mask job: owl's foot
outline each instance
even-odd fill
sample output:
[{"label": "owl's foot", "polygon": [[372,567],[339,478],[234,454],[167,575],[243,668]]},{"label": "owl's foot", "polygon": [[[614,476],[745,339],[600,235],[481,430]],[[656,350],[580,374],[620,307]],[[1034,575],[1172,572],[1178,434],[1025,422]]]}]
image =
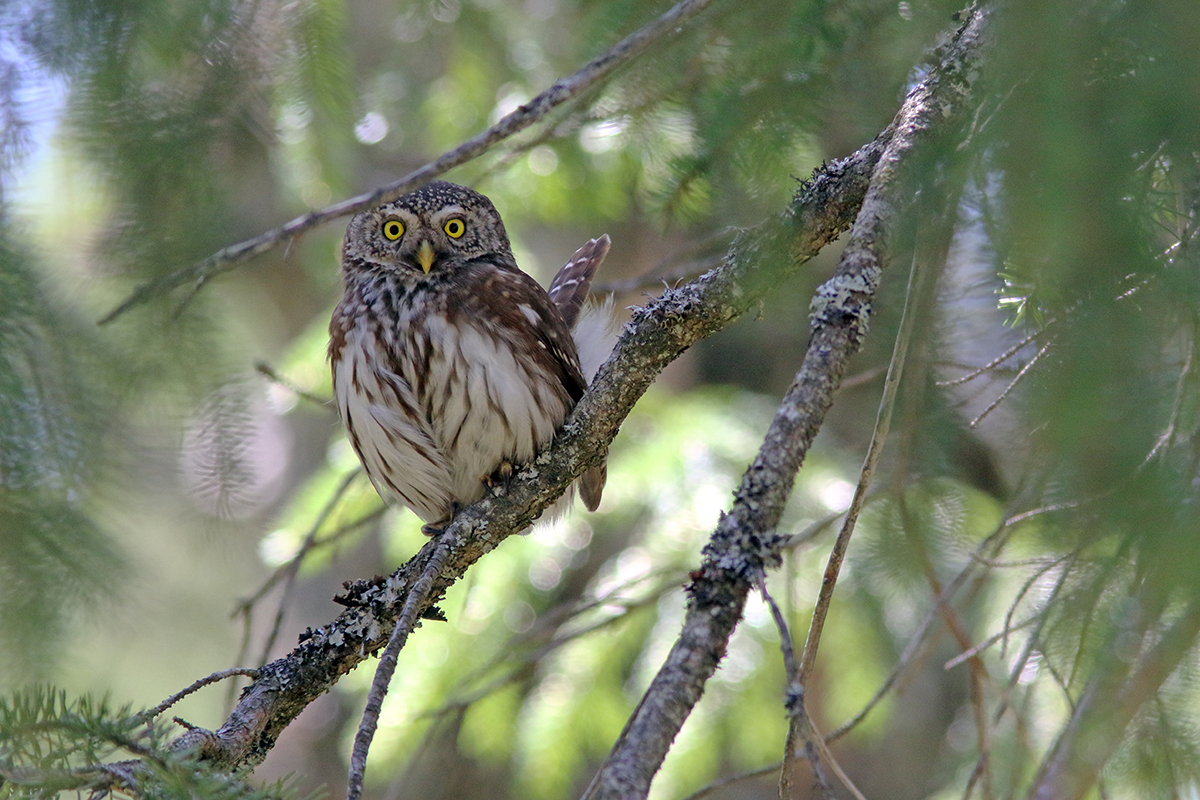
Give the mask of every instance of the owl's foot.
[{"label": "owl's foot", "polygon": [[431,538],[442,534],[451,521],[449,518],[435,523],[426,523],[421,526],[421,532],[425,535]]},{"label": "owl's foot", "polygon": [[456,502],[452,502],[449,515],[442,519],[431,523],[426,523],[421,526],[421,532],[427,536],[432,537],[441,535],[450,524],[461,509],[461,506]]},{"label": "owl's foot", "polygon": [[503,494],[507,491],[510,481],[515,469],[513,464],[505,458],[497,467],[491,475],[484,476],[481,480],[494,496],[498,496]]}]

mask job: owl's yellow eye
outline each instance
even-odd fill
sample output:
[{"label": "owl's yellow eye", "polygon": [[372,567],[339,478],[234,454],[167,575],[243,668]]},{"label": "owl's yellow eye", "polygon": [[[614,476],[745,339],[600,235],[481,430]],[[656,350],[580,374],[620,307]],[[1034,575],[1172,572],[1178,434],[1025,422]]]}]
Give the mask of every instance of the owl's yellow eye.
[{"label": "owl's yellow eye", "polygon": [[385,221],[382,227],[383,235],[388,239],[393,241],[398,239],[404,234],[404,225],[398,220],[393,219]]},{"label": "owl's yellow eye", "polygon": [[460,238],[465,232],[465,223],[460,218],[454,218],[447,221],[444,226],[444,230],[448,236],[455,239]]}]

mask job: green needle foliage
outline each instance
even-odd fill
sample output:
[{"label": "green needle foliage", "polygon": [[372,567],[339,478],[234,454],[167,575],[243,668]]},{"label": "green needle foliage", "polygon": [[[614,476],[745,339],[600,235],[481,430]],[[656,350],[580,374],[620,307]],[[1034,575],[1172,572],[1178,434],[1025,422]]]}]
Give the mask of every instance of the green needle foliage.
[{"label": "green needle foliage", "polygon": [[[0,799],[94,790],[95,764],[139,758],[140,795],[270,798],[340,786],[369,671],[353,672],[289,731],[257,777],[216,775],[168,750],[179,729],[143,723],[125,704],[150,706],[205,673],[279,656],[302,630],[327,623],[339,582],[387,573],[423,543],[412,514],[382,510],[330,411],[326,321],[337,294],[338,225],[317,230],[199,286],[180,287],[97,329],[94,323],[135,289],[305,212],[397,179],[472,136],[668,8],[637,0],[16,0],[0,5],[0,683]],[[883,460],[840,577],[806,703],[816,725],[827,733],[862,711],[891,676],[888,692],[833,750],[869,797],[1026,797],[1055,758],[1063,797],[1182,797],[1200,787],[1196,633],[1200,602],[1200,384],[1196,376],[1200,274],[1200,5],[1191,0],[1013,0],[997,5],[970,123],[921,151],[867,339],[801,474],[781,531],[801,535],[768,585],[800,643],[820,584],[832,530],[858,478],[914,259],[929,275],[929,296],[914,303],[914,340]],[[640,403],[613,444],[605,506],[504,542],[440,603],[448,622],[426,621],[402,654],[366,776],[374,797],[578,797],[679,632],[684,586],[805,351],[811,293],[828,277],[836,254],[823,254],[746,318],[690,351]],[[784,213],[801,177],[872,140],[934,63],[959,7],[943,0],[721,1],[540,123],[446,176],[491,195],[504,216],[521,265],[544,282],[581,242],[607,231],[615,244],[598,280],[636,287],[617,297],[618,309],[715,263],[738,231]],[[656,797],[681,797],[718,778],[780,759],[786,727],[780,633],[756,599],[655,784]],[[219,690],[205,689],[178,713],[215,729],[227,714]],[[775,775],[723,795],[773,798]],[[255,787],[303,764],[294,786]]]}]

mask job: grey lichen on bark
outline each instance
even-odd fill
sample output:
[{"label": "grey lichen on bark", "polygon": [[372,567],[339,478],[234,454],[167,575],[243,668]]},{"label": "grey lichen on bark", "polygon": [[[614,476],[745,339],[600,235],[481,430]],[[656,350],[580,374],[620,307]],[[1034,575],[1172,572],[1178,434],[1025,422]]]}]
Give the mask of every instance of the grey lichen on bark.
[{"label": "grey lichen on bark", "polygon": [[[850,238],[834,276],[822,286],[812,304],[812,336],[800,370],[781,403],[755,459],[746,472],[730,512],[722,516],[704,551],[704,559],[688,588],[688,606],[681,633],[587,793],[586,800],[644,798],[672,742],[714,672],[742,615],[748,593],[778,561],[782,537],[775,531],[798,470],[827,413],[850,358],[857,352],[866,333],[872,299],[890,255],[889,248],[896,221],[912,196],[906,173],[908,157],[913,148],[957,129],[970,107],[970,86],[959,79],[965,65],[974,65],[984,44],[987,13],[973,9],[927,78],[910,92],[891,126],[868,146],[878,154]],[[810,184],[798,196],[811,198],[816,190]],[[792,252],[803,252],[804,243],[797,243]],[[801,208],[796,216],[815,213]]]}]

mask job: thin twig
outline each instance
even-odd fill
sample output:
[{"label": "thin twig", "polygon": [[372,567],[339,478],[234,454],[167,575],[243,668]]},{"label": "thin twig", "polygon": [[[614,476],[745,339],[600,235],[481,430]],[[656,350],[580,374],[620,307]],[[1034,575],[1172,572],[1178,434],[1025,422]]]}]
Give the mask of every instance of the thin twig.
[{"label": "thin twig", "polygon": [[969,428],[974,428],[997,407],[1001,404],[1028,372],[1045,354],[1054,342],[1053,337],[1024,365],[1013,379],[993,402],[968,424]]},{"label": "thin twig", "polygon": [[[786,694],[786,707],[791,721],[790,725],[800,727],[799,735],[805,739],[806,752],[813,747],[857,800],[866,800],[829,751],[820,732],[808,714],[804,702],[803,687],[794,681],[799,669],[789,628],[782,613],[767,589],[764,581],[760,581],[758,588],[771,613],[780,635],[780,642],[786,673],[789,679],[789,685]],[[789,800],[794,794],[790,784],[788,762],[795,757],[794,750],[788,748],[781,766],[780,797],[784,800]]]},{"label": "thin twig", "polygon": [[914,259],[910,272],[905,305],[881,397],[876,423],[851,504],[829,558],[796,677],[801,686],[807,686],[814,666],[824,624],[842,563],[883,447],[889,432],[891,417],[912,331],[912,306],[915,301],[914,290],[920,273],[920,263]]},{"label": "thin twig", "polygon": [[234,676],[246,676],[257,679],[260,670],[253,668],[231,668],[219,671],[196,681],[184,689],[174,694],[156,706],[138,714],[138,718],[144,721],[152,719],[162,713],[185,697],[206,686]]},{"label": "thin twig", "polygon": [[[288,575],[293,575],[303,558],[315,551],[331,546],[358,529],[382,517],[387,510],[386,506],[381,506],[335,529],[322,538],[302,547],[289,561],[277,568],[256,591],[253,595],[240,601],[230,617],[242,619],[242,638],[236,660],[243,661],[248,657],[250,649],[254,609],[258,602],[282,579]],[[231,709],[235,697],[236,685],[232,685],[227,697],[227,708]],[[279,611],[277,611],[277,622],[274,626],[277,636]],[[264,653],[269,653],[273,643],[264,649]],[[353,474],[361,473],[360,467]]]},{"label": "thin twig", "polygon": [[300,548],[294,557],[289,561],[284,570],[284,588],[278,603],[271,630],[264,643],[259,660],[259,664],[266,663],[281,631],[282,623],[301,564],[309,552],[314,548],[318,532],[335,509],[346,492],[362,471],[360,468],[349,472],[322,509],[308,531]]},{"label": "thin twig", "polygon": [[1194,351],[1194,344],[1189,350],[1177,381],[1173,402],[1166,429],[1149,452],[1144,460],[1143,465],[1151,461],[1158,452],[1174,440],[1176,426],[1184,394],[1185,386],[1192,367]]},{"label": "thin twig", "polygon": [[[1062,582],[1070,571],[1079,552],[1078,548],[1049,564],[1040,565],[1026,580],[1015,595],[1006,612],[1002,627],[1002,629],[1010,629],[1013,625],[1013,620],[1018,606],[1036,582],[1060,563],[1066,562],[1066,567],[1060,576],[1059,582],[1051,596],[1051,600],[1057,594]],[[1001,649],[1001,660],[1007,657],[1007,639]],[[1043,609],[1049,608],[1050,604],[1043,604]]]},{"label": "thin twig", "polygon": [[962,652],[945,663],[943,668],[948,671],[979,655],[997,643],[1014,633],[1036,623],[1045,615],[1045,610],[1041,610],[1017,624],[1006,627],[999,632],[989,637],[982,642]]},{"label": "thin twig", "polygon": [[714,0],[682,0],[663,15],[625,38],[571,75],[558,81],[533,99],[505,116],[488,129],[398,180],[370,192],[315,210],[253,238],[225,248],[199,262],[142,285],[98,322],[103,326],[133,307],[188,283],[201,286],[215,276],[234,269],[237,264],[288,243],[303,234],[335,219],[389,202],[423,185],[434,178],[483,154],[494,146],[541,120],[554,109],[599,85],[620,68],[645,53],[657,42],[681,30],[682,26],[708,7]]},{"label": "thin twig", "polygon": [[[790,680],[794,679],[798,670],[798,665],[790,631],[786,621],[780,609],[768,592],[765,581],[759,581],[758,589],[770,611],[780,636],[780,643],[786,674]],[[789,688],[787,693],[790,700],[792,687]]]},{"label": "thin twig", "polygon": [[984,366],[976,368],[956,379],[934,382],[937,387],[951,387],[963,384],[999,367],[1003,363],[1029,344],[1044,334],[1050,327],[1056,323],[1056,319],[1051,318],[1040,329],[1030,334]]},{"label": "thin twig", "polygon": [[429,600],[435,581],[445,567],[450,551],[448,539],[444,538],[438,544],[421,576],[409,591],[405,603],[380,659],[368,696],[361,723],[356,734],[350,762],[348,781],[347,800],[357,800],[361,799],[366,762],[370,746],[378,724],[379,717],[397,662],[399,653],[416,624],[421,607]]},{"label": "thin twig", "polygon": [[[655,602],[668,592],[679,587],[681,576],[677,575],[674,580],[665,581],[645,596],[634,601],[620,601],[609,599],[600,599],[579,605],[556,625],[560,628],[567,622],[601,604],[621,606],[622,611],[588,625],[550,639],[532,652],[516,660],[512,669],[471,693],[446,701],[443,705],[417,714],[415,719],[436,718],[453,711],[459,711],[528,674],[528,667],[538,663],[549,654],[571,642],[624,620],[632,612],[644,608]],[[458,685],[469,684],[492,669],[521,643],[513,641],[521,637],[515,637],[488,664],[476,671],[475,675],[462,679]],[[643,580],[639,578],[629,584]]]},{"label": "thin twig", "polygon": [[841,782],[850,792],[856,800],[866,800],[865,796],[860,791],[845,772],[829,750],[826,744],[826,740],[809,715],[806,708],[802,704],[800,709],[812,733],[813,741],[823,760],[828,763]]},{"label": "thin twig", "polygon": [[760,777],[764,777],[778,771],[784,762],[776,762],[756,769],[739,773],[717,780],[686,796],[681,800],[701,800],[716,791],[732,784]]},{"label": "thin twig", "polygon": [[271,381],[283,387],[297,396],[309,402],[324,408],[329,408],[331,402],[330,398],[323,398],[306,391],[302,389],[293,382],[281,376],[267,363],[263,361],[257,361],[254,366],[255,370]]}]

